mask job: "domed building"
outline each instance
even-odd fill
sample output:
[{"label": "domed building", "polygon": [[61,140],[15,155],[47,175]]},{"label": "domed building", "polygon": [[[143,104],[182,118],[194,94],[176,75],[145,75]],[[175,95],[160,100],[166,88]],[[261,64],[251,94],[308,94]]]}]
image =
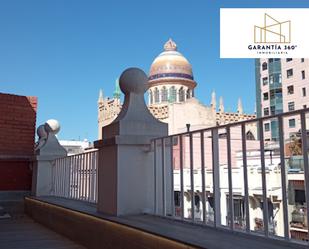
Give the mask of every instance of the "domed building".
[{"label": "domed building", "polygon": [[164,51],[157,56],[150,67],[148,87],[149,89],[149,105],[165,103],[166,102],[172,103],[179,102],[183,102],[190,98],[194,96],[194,89],[197,85],[194,79],[191,65],[185,57],[181,53],[177,51],[177,45],[173,40],[169,39],[164,46]]},{"label": "domed building", "polygon": [[[205,128],[237,121],[255,118],[255,115],[251,115],[243,114],[242,106],[240,100],[238,100],[237,112],[224,112],[223,100],[221,96],[218,111],[216,105],[216,97],[213,91],[209,107],[198,101],[194,96],[195,89],[197,84],[194,79],[192,67],[188,60],[179,52],[176,44],[171,38],[164,44],[163,51],[153,61],[150,68],[148,78],[148,107],[151,113],[158,119],[169,124],[169,134],[174,134],[186,131],[188,129],[193,130]],[[116,88],[113,98],[103,98],[103,93],[101,89],[98,102],[98,123],[99,139],[102,139],[102,127],[111,123],[117,116],[121,109],[119,85],[116,84]]]}]

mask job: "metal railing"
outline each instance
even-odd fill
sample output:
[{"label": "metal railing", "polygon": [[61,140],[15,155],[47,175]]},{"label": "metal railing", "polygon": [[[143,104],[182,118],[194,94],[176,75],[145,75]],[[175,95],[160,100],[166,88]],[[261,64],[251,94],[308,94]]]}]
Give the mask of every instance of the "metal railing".
[{"label": "metal railing", "polygon": [[98,151],[92,151],[56,159],[53,163],[52,173],[53,185],[52,190],[52,195],[54,196],[80,200],[95,203],[97,202],[97,179]]},{"label": "metal railing", "polygon": [[[291,215],[288,208],[288,190],[290,178],[287,161],[292,155],[287,144],[290,140],[288,131],[289,119],[293,118],[300,131],[301,147],[301,154],[304,167],[303,178],[299,178],[306,192],[305,197],[309,201],[309,180],[308,153],[306,121],[309,117],[309,108],[291,112],[202,129],[154,139],[151,141],[154,155],[154,214],[185,221],[253,234],[262,234],[266,237],[283,238],[288,241],[295,241],[291,238],[290,225]],[[270,123],[277,121],[277,127],[278,140],[270,142],[266,140],[271,137],[271,130],[264,131],[265,123]],[[255,136],[255,140],[246,136],[249,129]],[[195,212],[190,212],[198,207],[201,212],[198,218]],[[258,232],[255,224],[257,220],[261,223]],[[235,197],[242,196],[241,201],[236,201]],[[305,215],[308,225],[308,208]],[[270,154],[273,149],[276,153]]]}]

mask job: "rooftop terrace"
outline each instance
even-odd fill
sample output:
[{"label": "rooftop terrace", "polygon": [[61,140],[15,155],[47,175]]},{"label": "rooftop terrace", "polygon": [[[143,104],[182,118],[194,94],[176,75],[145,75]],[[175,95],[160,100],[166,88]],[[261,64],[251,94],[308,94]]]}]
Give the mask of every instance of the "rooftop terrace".
[{"label": "rooftop terrace", "polygon": [[[296,248],[308,248],[308,210],[305,203],[309,196],[308,145],[307,132],[308,109],[194,131],[168,136],[167,125],[156,120],[149,112],[144,102],[144,94],[147,77],[140,69],[128,69],[120,76],[120,86],[125,95],[125,101],[121,112],[113,123],[103,128],[103,139],[95,142],[96,149],[86,153],[68,156],[55,135],[60,128],[57,122],[48,122],[38,128],[39,139],[36,149],[36,157],[33,163],[33,174],[32,195],[24,198],[25,213],[29,217],[13,220],[0,220],[0,242],[13,248],[37,248],[41,245],[45,248],[81,248],[72,241],[88,248],[195,248],[222,249],[263,248],[273,249]],[[283,123],[291,116],[298,116],[301,124],[299,154],[296,158],[302,157],[301,166],[297,172],[289,172],[294,154],[289,152],[292,142],[284,139]],[[276,153],[272,153],[264,140],[263,121],[277,120],[279,137],[276,148]],[[247,137],[246,126],[253,123],[256,125],[258,137],[254,139]],[[39,223],[58,233],[51,232],[35,222]],[[62,235],[72,240],[63,239]]]}]

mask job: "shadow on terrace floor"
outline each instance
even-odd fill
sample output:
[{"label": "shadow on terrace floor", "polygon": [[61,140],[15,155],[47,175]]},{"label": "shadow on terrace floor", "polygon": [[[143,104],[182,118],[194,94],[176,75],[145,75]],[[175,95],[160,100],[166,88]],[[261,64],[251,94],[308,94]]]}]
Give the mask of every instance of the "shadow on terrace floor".
[{"label": "shadow on terrace floor", "polygon": [[[291,244],[282,240],[268,239],[261,236],[257,236],[249,235],[238,232],[225,231],[224,229],[216,229],[209,227],[194,225],[184,222],[167,219],[150,215],[142,215],[118,217],[104,215],[97,212],[95,205],[79,201],[53,197],[42,197],[38,198],[26,198],[26,210],[35,220],[39,219],[44,225],[51,226],[54,230],[61,229],[65,229],[66,224],[63,222],[55,227],[56,218],[70,222],[70,212],[75,215],[83,216],[82,220],[74,219],[76,231],[80,222],[82,224],[81,229],[85,231],[80,231],[82,235],[88,232],[86,236],[87,242],[80,235],[75,239],[76,235],[73,231],[70,235],[64,230],[67,236],[74,240],[82,240],[80,242],[88,247],[88,243],[93,243],[88,248],[96,248],[95,242],[99,243],[97,236],[93,235],[95,230],[99,236],[107,236],[106,239],[111,243],[119,238],[123,236],[119,231],[124,227],[128,230],[130,229],[143,234],[143,240],[139,241],[135,241],[136,245],[143,244],[142,248],[148,248],[144,242],[149,238],[155,241],[162,240],[170,241],[175,244],[172,248],[192,248],[225,249],[229,248],[238,249],[246,249],[249,244],[251,249],[259,249],[263,248],[274,249],[284,249],[291,248]],[[109,234],[110,238],[103,230],[100,234],[98,222],[101,221],[118,227],[116,230],[117,236]],[[37,208],[32,206],[31,202],[43,209],[54,208],[58,209],[65,214],[60,215],[47,211],[46,218],[42,217],[46,213],[36,214],[41,212]],[[97,220],[90,226],[84,223],[86,220]],[[293,248],[307,248],[305,245],[293,244]],[[123,230],[126,236],[130,237],[134,233]],[[151,246],[151,248],[163,248],[158,245],[156,246]],[[116,248],[129,248],[124,245]],[[105,248],[113,248],[112,244]],[[95,229],[93,224],[97,224]],[[108,230],[111,234],[113,230]],[[106,223],[103,227],[107,228]],[[94,229],[91,233],[89,230]]]}]

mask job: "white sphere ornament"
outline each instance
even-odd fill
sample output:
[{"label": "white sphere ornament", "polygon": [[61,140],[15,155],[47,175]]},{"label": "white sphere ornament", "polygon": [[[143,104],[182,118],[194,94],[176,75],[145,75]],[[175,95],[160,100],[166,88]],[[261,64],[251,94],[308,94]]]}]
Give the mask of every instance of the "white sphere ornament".
[{"label": "white sphere ornament", "polygon": [[54,119],[50,119],[45,122],[45,127],[46,131],[51,133],[56,134],[60,131],[60,125],[58,121]]}]

